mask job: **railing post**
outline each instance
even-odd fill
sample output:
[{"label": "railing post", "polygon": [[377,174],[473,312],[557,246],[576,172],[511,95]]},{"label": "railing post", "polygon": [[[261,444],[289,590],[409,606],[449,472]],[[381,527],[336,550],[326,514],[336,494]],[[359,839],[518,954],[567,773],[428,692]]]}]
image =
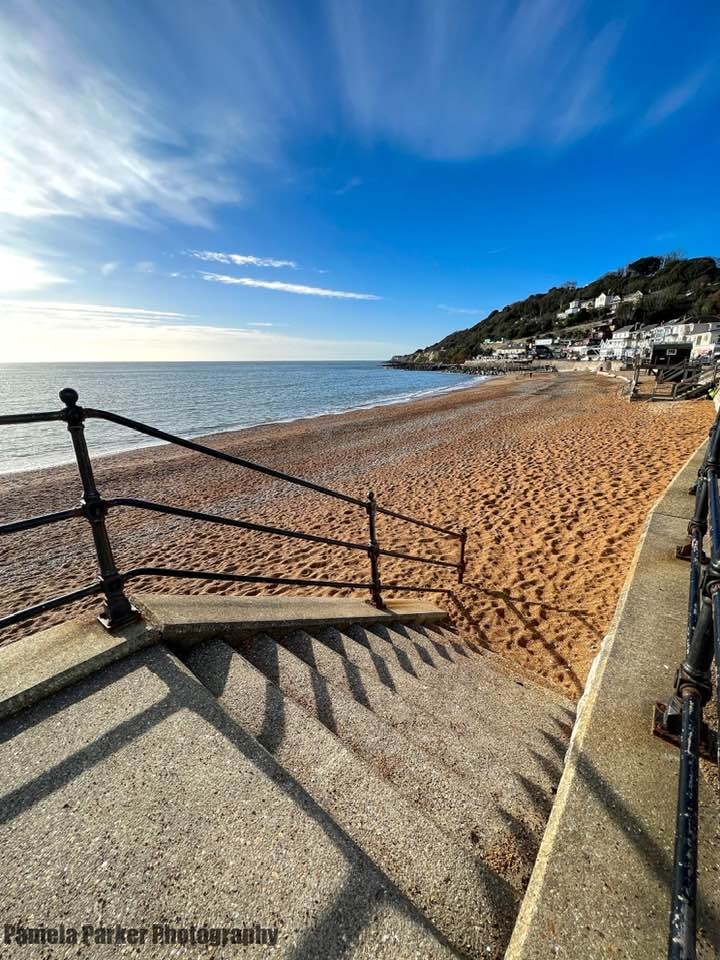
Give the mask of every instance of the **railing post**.
[{"label": "railing post", "polygon": [[117,569],[105,522],[107,506],[96,487],[92,466],[84,434],[84,409],[77,405],[78,394],[73,388],[64,388],[58,395],[66,407],[64,418],[71,436],[83,491],[81,506],[83,514],[90,524],[99,566],[101,584],[105,595],[106,607],[98,617],[99,621],[109,629],[122,626],[140,619],[138,611],[133,607],[125,594],[122,580]]},{"label": "railing post", "polygon": [[463,527],[461,531],[460,542],[460,556],[458,566],[458,583],[461,584],[463,583],[466,566],[466,552],[467,532],[467,528]]},{"label": "railing post", "polygon": [[[716,429],[711,435],[696,493],[695,512],[689,528],[692,540],[686,657],[676,672],[673,694],[666,708],[662,724],[665,731],[680,738],[681,759],[680,763],[668,946],[668,960],[694,960],[696,953],[698,806],[698,773],[700,749],[703,739],[708,743],[702,716],[704,706],[712,694],[712,661],[717,658],[720,608],[720,505],[717,486],[720,455],[720,437]],[[703,576],[699,601],[696,594],[700,572],[700,556],[703,536],[710,526],[711,561]]]},{"label": "railing post", "polygon": [[694,960],[696,953],[698,811],[700,729],[702,718],[702,705],[699,693],[686,687],[682,694],[681,760],[678,781],[678,793],[671,901],[671,912],[668,937],[668,960]]},{"label": "railing post", "polygon": [[384,606],[381,593],[381,584],[379,570],[379,546],[376,533],[376,523],[377,507],[374,494],[371,490],[368,494],[366,506],[369,526],[369,543],[368,550],[371,568],[371,593],[372,603],[380,609]]}]

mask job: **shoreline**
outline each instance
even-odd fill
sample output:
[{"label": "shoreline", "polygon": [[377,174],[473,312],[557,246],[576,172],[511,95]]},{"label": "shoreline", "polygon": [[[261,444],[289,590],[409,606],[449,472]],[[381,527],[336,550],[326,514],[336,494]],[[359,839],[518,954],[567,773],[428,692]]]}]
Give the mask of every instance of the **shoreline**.
[{"label": "shoreline", "polygon": [[[418,401],[472,388],[493,379],[490,375],[474,374],[468,376],[470,382],[462,382],[449,387],[439,387],[372,401],[354,406],[335,410],[325,410],[317,413],[260,422],[243,426],[233,426],[226,429],[208,432],[204,430],[198,433],[175,434],[183,439],[198,441],[228,434],[237,434],[257,429],[295,423],[327,417],[341,417],[353,413],[372,410],[381,407],[409,404]],[[103,458],[114,457],[134,451],[154,448],[166,445],[166,441],[154,441],[147,438],[148,442],[133,444],[99,452],[90,451],[93,461]],[[8,470],[0,468],[0,478],[25,474],[72,465],[76,461],[70,455],[68,459],[58,460],[38,466],[24,467]]]},{"label": "shoreline", "polygon": [[[467,574],[462,587],[445,567],[416,567],[394,558],[382,558],[381,576],[386,580],[447,589],[446,601],[434,593],[425,595],[447,609],[464,638],[513,659],[567,695],[577,698],[611,616],[650,502],[659,496],[679,466],[704,438],[715,411],[701,401],[671,404],[630,404],[619,398],[616,382],[590,374],[497,378],[405,402],[204,436],[214,447],[363,499],[371,488],[382,505],[443,526],[469,528]],[[94,458],[98,486],[105,497],[130,496],[358,542],[368,540],[364,511],[240,468],[165,444]],[[366,558],[318,545],[121,508],[110,513],[108,525],[119,568],[162,566],[333,580],[367,579]],[[95,580],[95,568],[87,524],[79,520],[4,538],[0,610],[7,613]],[[79,500],[79,486],[74,464],[0,476],[1,513],[8,520],[65,509]],[[378,532],[383,547],[438,558],[447,556],[447,543],[436,535],[384,518]],[[272,591],[249,585],[216,582],[137,579],[130,592],[259,594]],[[6,641],[99,606],[93,600],[47,614],[22,627],[3,631]],[[351,595],[349,590],[278,587],[274,594]]]}]

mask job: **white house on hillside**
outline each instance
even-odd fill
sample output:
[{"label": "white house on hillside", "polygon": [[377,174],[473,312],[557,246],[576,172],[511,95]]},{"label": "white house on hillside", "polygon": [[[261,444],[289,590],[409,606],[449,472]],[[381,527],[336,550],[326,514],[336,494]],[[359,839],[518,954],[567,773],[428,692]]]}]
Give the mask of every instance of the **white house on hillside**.
[{"label": "white house on hillside", "polygon": [[595,303],[595,299],[586,299],[584,300],[576,299],[571,301],[567,309],[566,309],[557,313],[558,320],[577,313],[583,310],[589,310],[594,309]]},{"label": "white house on hillside", "polygon": [[720,343],[720,324],[716,323],[696,324],[697,329],[689,335],[689,339],[693,346],[691,353],[691,358],[697,358],[714,353],[715,344]]},{"label": "white house on hillside", "polygon": [[615,306],[622,301],[621,300],[620,296],[611,294],[601,293],[597,298],[596,296],[594,303],[595,309],[603,309]]},{"label": "white house on hillside", "polygon": [[640,291],[636,291],[634,292],[622,297],[622,302],[624,303],[629,302],[634,303],[638,303],[643,297],[643,293]]},{"label": "white house on hillside", "polygon": [[638,303],[643,296],[642,291],[636,291],[632,293],[622,297],[610,294],[602,293],[596,298],[583,300],[578,299],[572,300],[566,309],[557,313],[557,319],[563,319],[576,313],[582,310],[607,309],[611,312],[615,311],[620,303]]}]

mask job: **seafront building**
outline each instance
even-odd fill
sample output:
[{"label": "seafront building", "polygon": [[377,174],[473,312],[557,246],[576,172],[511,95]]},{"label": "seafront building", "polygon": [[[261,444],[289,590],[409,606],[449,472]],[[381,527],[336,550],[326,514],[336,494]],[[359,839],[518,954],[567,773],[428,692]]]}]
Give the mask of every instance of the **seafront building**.
[{"label": "seafront building", "polygon": [[653,328],[653,339],[658,342],[678,342],[691,343],[693,348],[692,355],[697,356],[712,352],[714,345],[720,341],[720,320],[712,320],[704,322],[673,323]]},{"label": "seafront building", "polygon": [[649,356],[653,347],[662,344],[690,344],[690,359],[700,359],[714,356],[715,347],[720,341],[720,321],[711,320],[703,322],[675,322],[654,327],[642,327],[636,324],[622,327],[614,331],[611,336],[601,344],[600,355],[602,359],[623,360]]},{"label": "seafront building", "polygon": [[[594,325],[582,337],[561,336],[550,333],[543,333],[534,338],[485,340],[481,353],[467,361],[471,364],[492,359],[504,361],[517,361],[531,358],[550,359],[606,360],[631,362],[637,358],[649,357],[654,346],[661,344],[684,344],[689,346],[689,359],[696,360],[715,357],[716,345],[720,344],[720,319],[715,317],[704,319],[675,319],[668,323],[650,326],[635,322],[621,324],[616,310],[623,304],[638,305],[643,297],[642,292],[637,291],[622,297],[601,292],[595,299],[573,299],[567,309],[557,314],[558,318],[566,318],[583,310],[601,310],[605,312],[604,320]],[[434,362],[441,359],[437,352],[427,354],[427,362]]]},{"label": "seafront building", "polygon": [[[651,326],[634,323],[616,326],[610,321],[593,327],[585,337],[573,339],[544,334],[532,340],[516,341],[510,340],[487,343],[491,358],[501,360],[517,360],[529,357],[539,349],[551,351],[554,358],[629,361],[650,356],[654,347],[660,344],[684,344],[690,347],[689,358],[695,360],[715,357],[716,345],[720,344],[720,319],[711,318],[707,320],[684,321],[679,319],[666,324]],[[485,358],[476,356],[475,361]]]},{"label": "seafront building", "polygon": [[[692,358],[696,359],[713,352],[714,345],[720,341],[720,322],[714,323],[676,324],[665,327],[643,327],[638,324],[628,324],[613,330],[609,325],[601,330],[593,330],[588,336],[574,340],[552,336],[538,337],[531,341],[505,341],[489,344],[490,358],[505,361],[526,359],[534,355],[540,355],[546,358],[618,360],[630,360],[639,355],[649,354],[654,344],[663,342],[676,343],[686,342],[692,345]],[[467,362],[471,363],[488,359],[488,356],[478,356]],[[550,351],[550,358],[545,351]]]},{"label": "seafront building", "polygon": [[691,348],[690,357],[696,359],[713,356],[715,346],[720,340],[720,320],[712,318],[705,321],[677,319],[669,323],[651,327],[632,322],[619,327],[613,322],[620,306],[626,304],[636,308],[644,298],[642,291],[635,291],[623,296],[602,292],[596,298],[571,300],[567,308],[557,313],[557,319],[564,320],[583,311],[604,311],[609,319],[605,330],[600,337],[592,336],[571,342],[564,355],[579,358],[594,354],[593,341],[599,345],[599,355],[602,360],[629,360],[651,353],[653,345],[664,343],[680,343],[689,344]]},{"label": "seafront building", "polygon": [[624,326],[614,331],[610,337],[602,342],[600,346],[600,358],[620,360],[635,356],[644,351],[645,346],[652,341],[652,330],[648,328],[643,328],[636,324]]}]

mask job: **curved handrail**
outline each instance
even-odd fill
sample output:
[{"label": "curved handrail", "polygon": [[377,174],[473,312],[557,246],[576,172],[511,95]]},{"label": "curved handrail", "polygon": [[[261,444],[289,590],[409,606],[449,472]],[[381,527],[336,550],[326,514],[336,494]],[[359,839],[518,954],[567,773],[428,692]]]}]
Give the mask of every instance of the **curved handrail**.
[{"label": "curved handrail", "polygon": [[[457,569],[459,583],[464,579],[467,528],[459,531],[423,520],[378,504],[372,490],[364,500],[331,488],[184,438],[110,411],[80,406],[77,390],[65,387],[59,395],[66,408],[59,411],[0,415],[0,425],[63,421],[70,433],[83,491],[80,506],[43,515],[0,524],[0,535],[24,531],[80,517],[91,524],[101,578],[94,583],[0,618],[0,629],[32,618],[43,612],[103,592],[107,606],[99,618],[107,627],[116,627],[140,618],[123,591],[125,582],[141,576],[185,578],[283,585],[319,586],[346,589],[368,589],[375,604],[383,607],[379,557],[390,557],[414,563]],[[104,499],[98,491],[84,434],[86,419],[102,419],[142,434],[312,491],[362,509],[367,515],[369,539],[364,543],[227,517],[219,514],[126,496]],[[370,579],[366,581],[343,581],[157,567],[138,567],[122,572],[117,569],[105,521],[108,511],[122,507],[144,510],[292,539],[304,540],[367,554],[370,562]],[[458,560],[418,555],[381,546],[375,533],[378,514],[430,530],[459,541],[460,551]],[[396,591],[447,592],[447,588],[395,583],[383,585]]]}]

